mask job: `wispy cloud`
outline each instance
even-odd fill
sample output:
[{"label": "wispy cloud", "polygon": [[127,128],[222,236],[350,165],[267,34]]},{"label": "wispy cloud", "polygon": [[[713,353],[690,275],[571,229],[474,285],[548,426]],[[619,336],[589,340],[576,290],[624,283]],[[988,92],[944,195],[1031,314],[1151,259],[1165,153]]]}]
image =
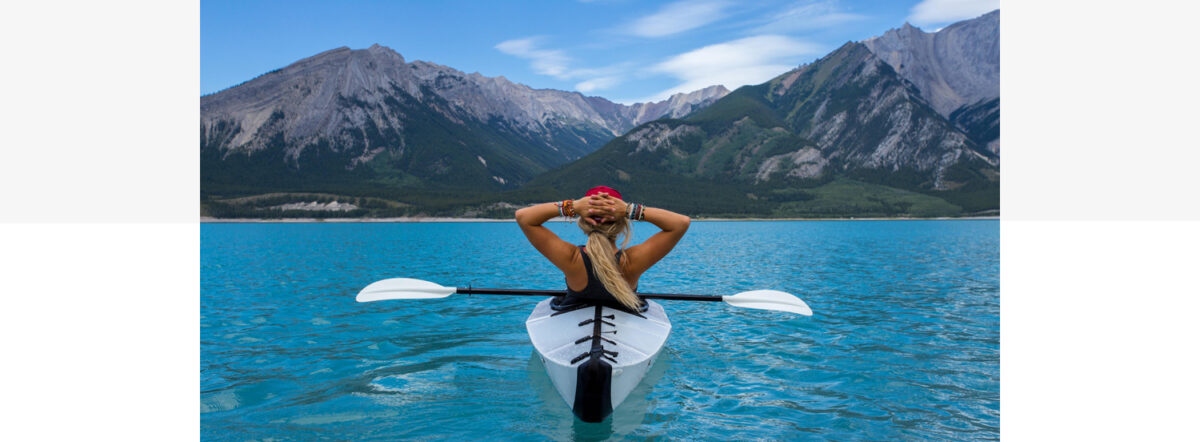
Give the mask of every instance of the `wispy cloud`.
[{"label": "wispy cloud", "polygon": [[667,77],[679,80],[677,85],[638,101],[659,101],[679,92],[688,92],[719,84],[733,90],[744,85],[762,83],[793,68],[808,57],[819,55],[828,48],[797,37],[809,31],[843,25],[869,18],[848,11],[835,0],[821,0],[747,9],[737,8],[729,0],[697,0],[671,2],[651,14],[611,29],[625,35],[646,38],[666,37],[716,23],[723,23],[735,16],[757,16],[738,23],[726,23],[725,29],[752,36],[702,47],[672,56],[658,63],[639,69],[631,65],[635,61],[627,60],[616,65],[597,68],[580,68],[577,61],[562,50],[549,47],[545,37],[532,37],[509,40],[496,45],[497,49],[507,54],[529,60],[533,71],[563,81],[572,81],[576,90],[585,93],[615,90],[632,77]]},{"label": "wispy cloud", "polygon": [[731,5],[724,1],[689,1],[685,0],[666,5],[654,14],[637,19],[627,27],[627,32],[636,36],[652,38],[661,37],[676,34],[700,27],[716,21],[724,17],[724,11]]},{"label": "wispy cloud", "polygon": [[544,49],[539,47],[540,37],[530,37],[528,38],[508,40],[498,44],[494,47],[504,53],[521,58],[530,60],[532,69],[539,74],[552,76],[561,80],[569,79],[568,68],[571,60],[562,50]]},{"label": "wispy cloud", "polygon": [[817,44],[780,35],[761,35],[715,44],[674,56],[649,68],[653,72],[665,74],[678,78],[682,83],[642,101],[659,101],[679,92],[688,92],[714,85],[722,85],[731,90],[744,85],[762,83],[795,67],[802,57],[819,54],[822,48]]},{"label": "wispy cloud", "polygon": [[851,13],[843,12],[836,1],[820,1],[812,3],[797,5],[765,18],[767,23],[756,30],[760,33],[782,33],[827,28],[865,19],[866,16]]},{"label": "wispy cloud", "polygon": [[576,90],[583,93],[588,93],[599,90],[609,89],[621,83],[624,80],[618,76],[603,76],[599,77],[593,78],[577,83],[575,87]]},{"label": "wispy cloud", "polygon": [[620,84],[624,79],[622,72],[628,71],[630,67],[626,64],[597,68],[578,68],[572,67],[574,60],[562,50],[545,48],[542,44],[543,38],[537,37],[519,38],[498,43],[495,48],[506,54],[529,60],[531,69],[538,74],[550,76],[562,81],[581,80],[575,86],[576,90],[586,93],[612,88]]},{"label": "wispy cloud", "polygon": [[912,7],[907,21],[919,26],[948,23],[972,18],[1000,8],[1000,0],[925,0]]}]

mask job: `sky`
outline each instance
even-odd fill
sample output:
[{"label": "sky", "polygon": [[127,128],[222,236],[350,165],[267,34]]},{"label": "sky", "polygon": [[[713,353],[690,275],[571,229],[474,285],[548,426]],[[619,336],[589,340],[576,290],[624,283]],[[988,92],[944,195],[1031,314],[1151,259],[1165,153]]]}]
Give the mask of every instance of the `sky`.
[{"label": "sky", "polygon": [[214,93],[306,57],[341,46],[362,50],[376,43],[394,49],[409,61],[421,60],[491,77],[500,76],[533,87],[575,91],[627,104],[666,99],[669,95],[721,84],[732,90],[747,84],[759,84],[804,63],[811,62],[847,42],[867,39],[909,22],[930,33],[959,20],[974,18],[999,7],[999,0],[850,1],[721,0],[649,1],[621,0],[499,2],[495,1],[247,1],[201,0],[201,94]]}]

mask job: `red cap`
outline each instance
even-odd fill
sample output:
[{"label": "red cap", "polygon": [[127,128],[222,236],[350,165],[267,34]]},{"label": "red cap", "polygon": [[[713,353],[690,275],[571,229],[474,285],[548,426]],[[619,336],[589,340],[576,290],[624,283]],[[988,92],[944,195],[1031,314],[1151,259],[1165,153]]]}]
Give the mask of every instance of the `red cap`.
[{"label": "red cap", "polygon": [[607,186],[595,186],[586,192],[585,196],[591,196],[603,192],[608,194],[619,199],[623,199],[620,193],[614,189]]}]

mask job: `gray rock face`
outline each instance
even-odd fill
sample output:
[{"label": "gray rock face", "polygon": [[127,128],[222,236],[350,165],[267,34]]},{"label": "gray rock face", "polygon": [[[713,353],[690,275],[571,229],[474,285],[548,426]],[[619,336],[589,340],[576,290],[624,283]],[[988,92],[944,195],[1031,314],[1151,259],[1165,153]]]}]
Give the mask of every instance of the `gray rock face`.
[{"label": "gray rock face", "polygon": [[514,188],[546,170],[587,155],[620,134],[644,122],[667,116],[680,116],[711,103],[729,93],[722,87],[712,87],[659,102],[628,106],[574,92],[531,88],[500,77],[486,77],[423,61],[409,62],[390,48],[375,45],[363,50],[340,48],[320,53],[226,90],[201,97],[201,189],[225,192],[247,192],[251,189],[284,191],[299,187],[328,189],[332,186],[395,186],[421,189],[497,190]]},{"label": "gray rock face", "polygon": [[910,84],[903,81],[887,69],[883,62],[863,45],[850,43],[833,53],[809,65],[803,66],[772,81],[769,95],[781,109],[797,134],[816,143],[825,159],[839,160],[848,168],[895,171],[909,169],[926,173],[930,180],[929,189],[944,190],[948,186],[943,179],[947,169],[962,161],[972,159],[994,166],[997,160],[979,151],[968,138],[948,121],[930,110],[926,101],[920,98]]},{"label": "gray rock face", "polygon": [[818,149],[811,147],[806,147],[796,151],[767,158],[760,164],[755,176],[755,183],[769,181],[772,175],[786,169],[785,176],[801,178],[814,178],[819,177],[829,162],[823,157]]},{"label": "gray rock face", "polygon": [[862,42],[876,55],[919,89],[922,97],[928,101],[937,112],[946,117],[963,106],[999,98],[999,29],[1000,11],[996,10],[977,18],[956,23],[934,33],[927,33],[907,23],[903,26]]},{"label": "gray rock face", "polygon": [[[342,112],[335,103],[339,96],[357,96],[369,101],[379,101],[379,95],[358,93],[362,91],[386,90],[394,83],[419,96],[420,92],[408,71],[402,68],[406,63],[400,55],[383,47],[375,46],[367,50],[353,51],[344,47],[324,52],[297,62],[285,68],[268,73],[242,84],[201,98],[201,112],[202,126],[210,133],[215,133],[215,125],[223,121],[233,122],[241,129],[229,142],[227,148],[256,150],[265,146],[264,142],[256,136],[277,110],[282,110],[288,117],[279,128],[291,139],[305,138],[317,135],[335,135],[341,124]],[[361,115],[347,115],[352,119],[362,119]]]},{"label": "gray rock face", "polygon": [[634,152],[653,152],[678,140],[687,136],[699,134],[701,132],[698,128],[688,125],[681,125],[673,128],[664,124],[652,123],[636,131],[629,133],[626,137],[626,141],[637,144]]},{"label": "gray rock face", "polygon": [[[350,120],[352,128],[359,128],[369,120],[377,126],[403,130],[406,123],[402,117],[348,111],[337,103],[340,96],[377,107],[402,90],[456,123],[469,118],[484,122],[502,119],[510,126],[534,136],[544,137],[563,126],[579,126],[603,131],[615,137],[637,125],[663,117],[680,117],[717,100],[729,92],[724,87],[714,86],[687,94],[677,94],[661,102],[623,105],[598,97],[586,97],[578,93],[547,89],[536,89],[509,81],[503,77],[486,77],[477,73],[467,74],[448,67],[422,61],[407,63],[401,55],[386,47],[374,45],[364,50],[353,50],[344,47],[320,53],[226,90],[201,98],[202,125],[211,133],[218,122],[232,122],[240,129],[226,148],[256,150],[265,146],[259,130],[277,110],[286,116],[281,128],[288,141],[322,136],[336,139]],[[592,148],[598,148],[606,138]]]},{"label": "gray rock face", "polygon": [[703,108],[728,94],[730,91],[720,84],[688,93],[678,93],[663,101],[650,103],[637,103],[628,107],[625,113],[634,127],[638,125],[661,118],[681,118],[695,111]]},{"label": "gray rock face", "polygon": [[971,139],[981,146],[985,146],[988,151],[999,156],[1000,143],[999,139],[1000,133],[1000,99],[996,98],[988,101],[981,101],[974,104],[963,106],[951,114],[950,121],[965,132]]}]

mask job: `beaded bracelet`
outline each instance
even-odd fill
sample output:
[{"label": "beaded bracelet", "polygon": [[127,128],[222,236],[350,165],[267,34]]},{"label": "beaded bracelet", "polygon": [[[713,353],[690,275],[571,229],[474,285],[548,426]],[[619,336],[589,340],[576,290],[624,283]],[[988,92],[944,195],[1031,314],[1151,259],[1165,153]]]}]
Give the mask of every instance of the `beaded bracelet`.
[{"label": "beaded bracelet", "polygon": [[573,209],[573,200],[563,200],[560,204],[560,215],[568,217],[574,217],[575,213]]}]

